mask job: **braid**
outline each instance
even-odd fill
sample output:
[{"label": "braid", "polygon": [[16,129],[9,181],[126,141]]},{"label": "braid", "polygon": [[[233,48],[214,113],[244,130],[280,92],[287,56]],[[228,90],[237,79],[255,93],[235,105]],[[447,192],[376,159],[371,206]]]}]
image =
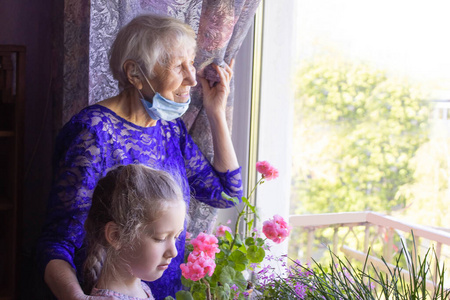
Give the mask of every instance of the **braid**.
[{"label": "braid", "polygon": [[84,284],[83,288],[85,292],[89,294],[97,281],[98,281],[103,266],[105,261],[106,255],[105,247],[99,243],[91,243],[94,245],[90,249],[89,253],[87,255],[84,265]]}]

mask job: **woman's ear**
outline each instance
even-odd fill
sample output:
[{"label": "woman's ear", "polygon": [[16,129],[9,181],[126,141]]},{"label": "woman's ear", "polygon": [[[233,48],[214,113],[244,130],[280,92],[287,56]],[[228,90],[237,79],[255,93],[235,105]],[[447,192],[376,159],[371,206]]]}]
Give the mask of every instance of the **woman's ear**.
[{"label": "woman's ear", "polygon": [[140,90],[144,87],[143,86],[140,73],[139,68],[136,62],[131,60],[126,60],[123,66],[123,68],[129,82],[139,90]]},{"label": "woman's ear", "polygon": [[105,230],[104,234],[107,241],[114,249],[119,250],[121,246],[119,241],[120,239],[120,233],[118,225],[115,222],[111,221],[105,225]]}]

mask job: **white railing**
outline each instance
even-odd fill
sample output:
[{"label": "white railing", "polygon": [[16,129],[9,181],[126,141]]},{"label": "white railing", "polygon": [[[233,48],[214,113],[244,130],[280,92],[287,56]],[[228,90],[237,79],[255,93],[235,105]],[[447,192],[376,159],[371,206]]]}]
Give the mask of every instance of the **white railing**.
[{"label": "white railing", "polygon": [[433,105],[433,109],[431,113],[431,119],[434,120],[439,120],[446,121],[450,119],[450,100],[446,100],[448,101],[432,101]]},{"label": "white railing", "polygon": [[[421,248],[433,248],[436,255],[436,262],[431,265],[432,271],[431,275],[432,280],[427,280],[427,286],[431,288],[435,285],[432,281],[439,277],[435,272],[450,263],[450,233],[442,230],[410,223],[388,216],[372,212],[348,212],[344,213],[316,214],[312,215],[292,215],[289,220],[290,226],[294,228],[301,228],[303,233],[307,235],[304,254],[302,259],[310,262],[319,238],[317,234],[320,229],[333,229],[332,237],[328,239],[330,243],[321,247],[328,246],[335,254],[342,253],[349,259],[353,259],[363,262],[367,259],[369,263],[387,272],[390,267],[394,257],[394,240],[402,240],[405,247],[396,251],[402,251],[404,255],[409,255],[412,260],[414,266],[417,266],[417,259]],[[415,245],[408,251],[406,239],[407,236],[411,236],[410,240],[414,240]],[[382,253],[373,255],[376,242],[379,248],[383,248]],[[355,232],[355,228],[359,228],[359,234]],[[353,234],[353,239],[347,238]],[[446,274],[447,279],[450,275]]]}]

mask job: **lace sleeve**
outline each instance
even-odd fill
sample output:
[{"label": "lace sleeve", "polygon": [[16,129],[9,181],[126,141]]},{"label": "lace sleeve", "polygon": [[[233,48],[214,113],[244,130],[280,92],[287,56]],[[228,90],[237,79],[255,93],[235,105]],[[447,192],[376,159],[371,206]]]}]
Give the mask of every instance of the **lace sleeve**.
[{"label": "lace sleeve", "polygon": [[227,208],[232,206],[235,204],[222,198],[221,193],[224,192],[229,196],[241,198],[242,192],[241,167],[235,170],[229,170],[223,173],[215,170],[210,163],[202,153],[191,137],[187,132],[185,127],[183,125],[181,141],[184,154],[187,175],[190,187],[194,198],[200,201],[217,208]]},{"label": "lace sleeve", "polygon": [[57,259],[66,260],[75,270],[77,264],[74,260],[77,250],[81,247],[84,237],[84,223],[91,205],[91,197],[96,184],[102,174],[101,143],[96,133],[91,131],[85,126],[71,122],[66,125],[59,135],[55,152],[55,178],[48,204],[46,221],[38,245],[39,264],[42,272],[50,260]]}]

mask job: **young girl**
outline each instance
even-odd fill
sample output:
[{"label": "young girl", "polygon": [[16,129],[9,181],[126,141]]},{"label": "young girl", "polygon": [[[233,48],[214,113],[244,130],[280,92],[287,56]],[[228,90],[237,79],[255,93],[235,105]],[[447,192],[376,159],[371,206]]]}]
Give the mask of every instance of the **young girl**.
[{"label": "young girl", "polygon": [[108,172],[106,176],[99,181],[93,193],[92,204],[85,225],[88,250],[87,256],[84,266],[85,288],[86,292],[98,296],[105,296],[111,299],[154,299],[149,287],[140,280],[153,281],[159,278],[168,267],[172,258],[177,255],[175,243],[178,237],[183,232],[186,211],[186,207],[180,187],[168,173],[150,168],[142,165],[128,165],[119,167]]}]

